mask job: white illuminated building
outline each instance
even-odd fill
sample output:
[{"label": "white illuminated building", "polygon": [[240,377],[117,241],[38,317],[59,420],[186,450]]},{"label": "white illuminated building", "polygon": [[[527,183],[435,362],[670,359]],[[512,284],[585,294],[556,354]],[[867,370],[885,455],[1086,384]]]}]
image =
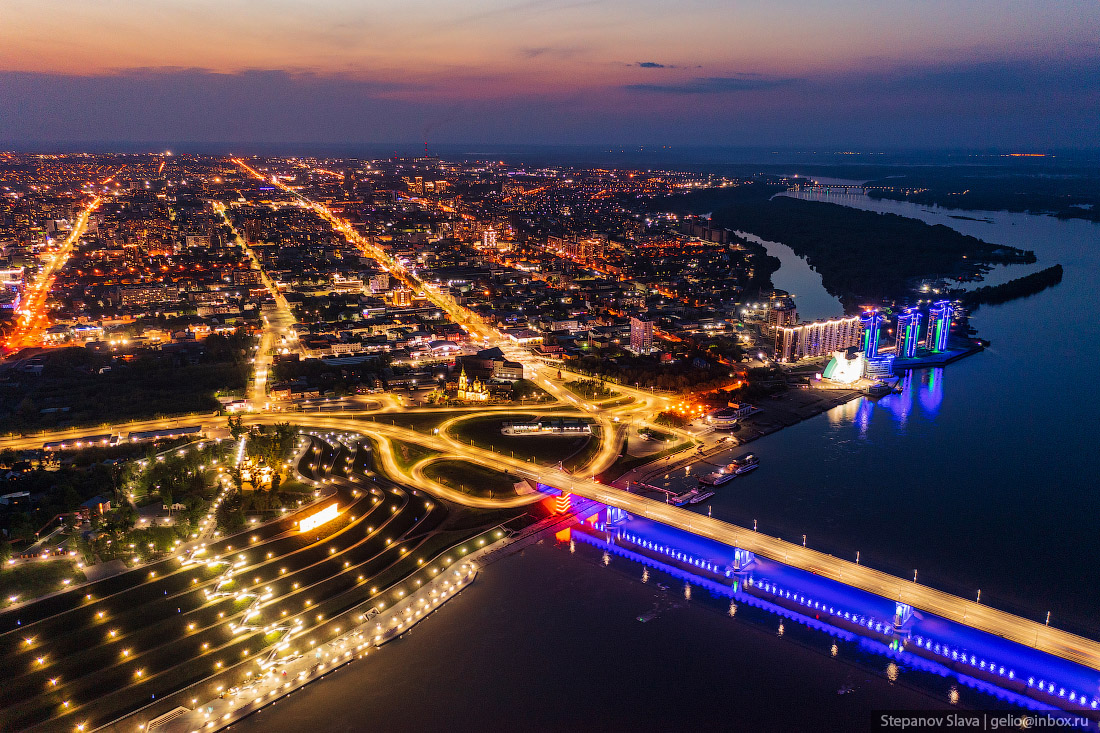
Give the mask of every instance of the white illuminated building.
[{"label": "white illuminated building", "polygon": [[822,378],[849,385],[861,378],[864,368],[865,357],[859,352],[850,356],[845,351],[833,351],[833,357],[824,370]]}]

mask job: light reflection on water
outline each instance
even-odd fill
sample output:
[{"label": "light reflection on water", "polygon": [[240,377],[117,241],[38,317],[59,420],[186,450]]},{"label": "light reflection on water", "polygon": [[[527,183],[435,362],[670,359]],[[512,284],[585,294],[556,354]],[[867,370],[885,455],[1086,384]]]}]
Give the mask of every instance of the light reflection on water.
[{"label": "light reflection on water", "polygon": [[[908,422],[914,403],[918,404],[929,421],[934,420],[939,412],[943,400],[944,380],[944,367],[907,371],[900,379],[898,385],[900,392],[883,396],[878,403],[892,414],[900,430],[904,430]],[[864,401],[860,406],[860,411],[857,417],[861,427],[861,432],[865,432],[866,424],[870,419],[871,410]]]},{"label": "light reflection on water", "polygon": [[[789,638],[801,645],[807,645],[832,658],[839,657],[842,643],[845,650],[845,659],[894,683],[902,681],[911,686],[943,694],[945,680],[961,673],[943,666],[936,661],[923,658],[906,649],[905,644],[920,644],[920,637],[911,637],[903,645],[896,641],[889,644],[839,628],[820,618],[812,609],[806,614],[776,605],[759,597],[743,597],[749,616],[744,620],[753,625],[770,626],[776,638]],[[590,562],[606,565],[609,552],[613,547],[617,559],[621,557],[628,562],[617,566],[620,573],[628,566],[638,564],[654,568],[658,578],[677,578],[683,583],[683,597],[690,602],[710,606],[720,613],[724,605],[728,617],[736,617],[738,608],[731,596],[725,606],[727,594],[746,593],[737,581],[727,587],[711,579],[695,575],[693,571],[669,565],[657,559],[640,555],[611,538],[604,538],[605,525],[599,523],[593,526],[594,535],[589,533],[585,524],[577,536],[593,553],[587,556]],[[991,709],[1023,708],[1038,711],[1053,711],[1057,709],[1046,703],[962,673],[946,692],[951,704],[960,704],[959,680],[967,687],[964,706]],[[786,597],[808,604],[811,599],[804,598],[796,585]],[[692,554],[679,553],[682,562],[689,562],[698,548],[693,548]],[[623,536],[627,544],[642,539],[627,532]],[[836,694],[854,691],[847,682]],[[693,588],[697,585],[702,592],[693,600]],[[662,527],[664,534],[676,532]],[[821,632],[828,636],[824,641],[820,636]],[[658,582],[658,588],[669,590]],[[890,657],[882,664],[883,655]],[[627,575],[638,577],[627,570]]]},{"label": "light reflection on water", "polygon": [[851,424],[858,413],[862,400],[856,400],[847,402],[828,411],[826,414],[831,427],[836,427]]}]

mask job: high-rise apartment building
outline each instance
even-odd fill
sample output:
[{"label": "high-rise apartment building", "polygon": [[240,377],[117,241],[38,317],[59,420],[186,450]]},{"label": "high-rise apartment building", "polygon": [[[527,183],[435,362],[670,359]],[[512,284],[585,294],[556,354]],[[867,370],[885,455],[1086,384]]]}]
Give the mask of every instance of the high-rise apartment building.
[{"label": "high-rise apartment building", "polygon": [[638,354],[650,354],[653,350],[653,334],[654,324],[652,321],[638,317],[631,317],[630,340],[630,346],[631,350]]},{"label": "high-rise apartment building", "polygon": [[922,315],[916,308],[909,308],[898,315],[896,334],[896,357],[901,358],[911,358],[915,356],[918,343]]},{"label": "high-rise apartment building", "polygon": [[835,351],[841,351],[861,345],[862,327],[858,316],[841,318],[777,327],[775,335],[775,359],[780,362],[796,361],[802,358],[825,356]]},{"label": "high-rise apartment building", "polygon": [[925,339],[925,347],[931,351],[942,352],[946,350],[953,312],[953,308],[951,302],[947,300],[941,300],[934,303],[929,311],[928,327]]},{"label": "high-rise apartment building", "polygon": [[862,348],[865,358],[870,359],[875,358],[878,354],[879,343],[881,334],[881,326],[883,319],[882,315],[875,307],[864,311],[860,317],[860,321],[863,331],[863,339]]}]

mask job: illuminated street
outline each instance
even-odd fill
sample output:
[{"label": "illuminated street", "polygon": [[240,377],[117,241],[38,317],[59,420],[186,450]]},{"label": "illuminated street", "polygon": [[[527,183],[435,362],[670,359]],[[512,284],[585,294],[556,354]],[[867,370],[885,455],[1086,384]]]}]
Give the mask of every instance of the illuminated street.
[{"label": "illuminated street", "polygon": [[[251,405],[254,409],[266,409],[268,379],[272,365],[274,350],[285,351],[297,350],[294,335],[290,328],[295,320],[284,296],[261,266],[257,257],[244,238],[234,230],[235,241],[248,255],[252,263],[260,273],[260,278],[272,297],[276,308],[263,313],[264,327],[256,353],[249,397]],[[223,203],[217,202],[214,208],[221,216],[226,225],[233,228]]]},{"label": "illuminated street", "polygon": [[95,196],[83,210],[74,223],[69,235],[52,254],[45,267],[39,274],[35,286],[28,292],[26,302],[21,306],[18,324],[8,337],[4,346],[5,353],[13,353],[29,345],[37,345],[40,341],[42,331],[49,325],[45,307],[55,273],[64,267],[75,245],[83,235],[87,227],[89,218],[99,205],[102,199]]},{"label": "illuminated street", "polygon": [[1004,4],[628,2],[210,4],[16,3],[4,8],[0,36],[0,733],[274,733],[560,731],[680,732],[1100,730],[1099,420],[1100,326],[1100,5],[1082,0]]}]

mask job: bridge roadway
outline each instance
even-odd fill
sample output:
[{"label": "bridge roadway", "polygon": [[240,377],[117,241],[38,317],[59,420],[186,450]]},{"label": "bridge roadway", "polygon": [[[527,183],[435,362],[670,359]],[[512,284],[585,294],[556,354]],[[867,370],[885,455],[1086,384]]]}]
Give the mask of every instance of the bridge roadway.
[{"label": "bridge roadway", "polygon": [[[459,443],[442,435],[416,434],[415,441],[444,453],[458,455],[480,464],[508,470],[569,493],[622,509],[627,512],[786,564],[913,607],[1094,669],[1100,669],[1100,642],[1040,623],[771,536],[644,497],[582,477],[540,467],[490,451]],[[310,427],[363,433],[369,435],[409,439],[408,431],[379,423],[363,423],[331,418],[302,421]]]},{"label": "bridge roadway", "polygon": [[[497,469],[506,469],[541,483],[680,529],[802,569],[986,632],[1095,669],[1100,669],[1100,642],[1089,639],[799,545],[602,484],[590,479],[543,467],[459,442],[445,435],[428,435],[379,422],[371,422],[348,415],[324,415],[297,412],[292,418],[301,428],[360,433],[377,438],[389,439],[411,440],[443,453]],[[538,499],[538,495],[527,495],[504,503],[462,495],[452,490],[445,493],[434,487],[442,498],[473,506],[521,505]],[[246,414],[246,423],[267,423],[287,420],[287,414]],[[380,458],[388,470],[396,470],[391,450],[384,450]]]},{"label": "bridge roadway", "polygon": [[628,512],[732,546],[744,549],[763,557],[811,572],[936,615],[1095,669],[1100,669],[1100,642],[1082,637],[941,591],[811,549],[732,524],[587,480],[563,481],[561,476],[543,475],[539,480],[573,494],[623,509]]}]

